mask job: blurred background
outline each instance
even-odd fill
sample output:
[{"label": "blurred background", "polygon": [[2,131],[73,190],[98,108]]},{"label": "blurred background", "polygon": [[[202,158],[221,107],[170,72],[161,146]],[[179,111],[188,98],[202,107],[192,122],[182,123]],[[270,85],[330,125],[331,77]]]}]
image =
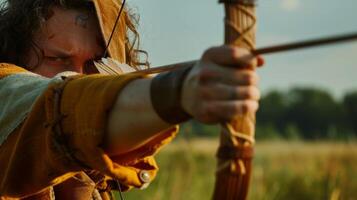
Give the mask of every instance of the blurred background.
[{"label": "blurred background", "polygon": [[[256,152],[249,196],[249,200],[357,200],[357,42],[266,56],[266,66],[260,70],[262,97],[260,108],[257,114]],[[129,9],[139,17],[139,30],[141,34],[141,48],[149,52],[149,59],[152,67],[190,60],[198,59],[208,47],[223,44],[223,6],[218,4],[218,0],[127,0]],[[203,200],[211,198],[214,185],[214,174],[216,166],[215,152],[218,146],[219,127],[202,125],[194,120],[182,125],[180,133],[175,141],[162,150],[156,157],[160,168],[158,176],[147,190],[133,190],[123,194],[126,200]],[[257,46],[262,47],[275,44],[357,31],[357,0],[259,0],[257,10],[258,23]]]},{"label": "blurred background", "polygon": [[[350,43],[266,56],[266,66],[259,71],[263,96],[260,109],[257,115],[256,152],[249,199],[267,200],[274,199],[327,199],[334,200],[343,199],[350,200],[357,199],[357,125],[357,43]],[[214,0],[128,0],[129,8],[140,17],[139,28],[141,35],[141,48],[149,52],[149,58],[152,67],[190,60],[199,58],[209,46],[220,45],[223,40],[223,7]],[[215,154],[218,144],[219,126],[205,126],[193,120],[183,125],[177,139],[157,155],[160,171],[157,178],[147,190],[135,190],[124,194],[126,199],[185,200],[210,199],[214,185],[214,174],[216,163]],[[258,20],[257,47],[318,37],[357,31],[356,18],[357,1],[353,0],[336,1],[332,0],[260,0],[258,4],[257,12]]]}]

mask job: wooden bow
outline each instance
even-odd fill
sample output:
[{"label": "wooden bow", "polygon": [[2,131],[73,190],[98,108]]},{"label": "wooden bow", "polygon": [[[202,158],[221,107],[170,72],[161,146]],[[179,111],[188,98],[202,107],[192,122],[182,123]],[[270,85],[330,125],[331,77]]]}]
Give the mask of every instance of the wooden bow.
[{"label": "wooden bow", "polygon": [[[222,124],[220,139],[220,145],[217,154],[218,161],[216,175],[216,180],[213,197],[214,200],[242,200],[246,199],[248,193],[250,177],[251,176],[255,126],[255,113],[248,113],[237,117],[229,123]],[[256,26],[255,5],[253,0],[220,0],[220,2],[225,4],[225,44],[243,47],[251,50],[255,49],[255,32]]]}]

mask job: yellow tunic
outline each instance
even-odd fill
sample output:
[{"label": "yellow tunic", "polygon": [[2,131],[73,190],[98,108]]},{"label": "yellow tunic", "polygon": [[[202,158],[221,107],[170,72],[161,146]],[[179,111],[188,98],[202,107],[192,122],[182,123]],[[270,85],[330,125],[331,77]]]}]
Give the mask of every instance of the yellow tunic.
[{"label": "yellow tunic", "polygon": [[[33,197],[30,199],[49,199],[54,190],[66,190],[65,183],[78,184],[93,189],[95,184],[102,192],[109,188],[115,179],[120,181],[125,190],[135,187],[141,188],[144,184],[138,176],[143,169],[150,174],[151,179],[155,178],[158,168],[153,156],[161,147],[171,141],[177,132],[177,127],[168,130],[154,138],[139,148],[126,154],[110,157],[106,152],[105,143],[107,116],[119,92],[126,84],[141,75],[106,76],[100,75],[80,75],[63,82],[50,85],[37,99],[25,121],[14,131],[0,147],[0,199],[21,199],[27,197]],[[0,79],[17,73],[27,71],[22,68],[8,64],[0,64]],[[84,191],[72,195],[87,196]],[[60,127],[62,135],[57,134],[56,128]],[[106,198],[106,193],[102,193],[102,197]],[[61,97],[57,103],[58,93]],[[61,112],[55,112],[58,107]]]}]

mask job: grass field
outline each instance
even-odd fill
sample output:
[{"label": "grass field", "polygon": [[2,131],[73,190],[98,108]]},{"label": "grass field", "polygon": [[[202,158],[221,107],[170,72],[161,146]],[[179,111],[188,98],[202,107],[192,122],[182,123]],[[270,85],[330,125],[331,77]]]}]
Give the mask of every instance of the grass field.
[{"label": "grass field", "polygon": [[[316,200],[350,200],[357,199],[357,143],[314,143],[292,142],[267,142],[261,143],[257,143],[254,164],[253,176],[250,189],[249,200],[278,200],[282,199],[301,200],[307,199]],[[160,170],[157,178],[147,190],[133,190],[124,194],[125,199],[130,200],[200,200],[210,199],[213,190],[214,182],[215,159],[214,155],[218,144],[213,140],[196,140],[188,142],[182,139],[167,147],[157,156],[157,160],[160,166]]]}]

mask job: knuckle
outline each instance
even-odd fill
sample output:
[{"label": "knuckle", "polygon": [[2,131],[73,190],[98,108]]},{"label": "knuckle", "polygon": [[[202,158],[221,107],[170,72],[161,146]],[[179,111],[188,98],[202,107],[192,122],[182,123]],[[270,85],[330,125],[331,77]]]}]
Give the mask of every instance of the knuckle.
[{"label": "knuckle", "polygon": [[235,59],[240,66],[243,67],[252,68],[253,65],[254,67],[254,58],[253,58],[248,50],[244,48],[235,48],[232,55],[233,59]]},{"label": "knuckle", "polygon": [[255,92],[252,87],[248,87],[248,88],[246,91],[245,89],[244,96],[246,99],[253,99],[254,98],[256,93]]},{"label": "knuckle", "polygon": [[248,50],[245,48],[230,46],[229,45],[231,52],[232,50],[232,55],[236,58],[240,58],[245,55],[249,55],[249,50]]},{"label": "knuckle", "polygon": [[257,66],[258,60],[255,58],[253,58],[248,61],[249,63],[249,65],[253,66]]},{"label": "knuckle", "polygon": [[235,93],[237,98],[240,99],[245,99],[247,95],[246,93],[247,93],[244,87],[240,86],[236,86],[238,87],[235,87],[234,92]]},{"label": "knuckle", "polygon": [[258,108],[258,106],[259,106],[257,101],[249,100],[248,100],[244,102],[243,105],[243,112],[245,113],[252,112],[256,112]]},{"label": "knuckle", "polygon": [[250,109],[250,105],[249,101],[243,101],[241,105],[241,110],[243,114],[244,114],[248,113]]},{"label": "knuckle", "polygon": [[238,66],[243,67],[247,67],[251,65],[251,59],[249,59],[245,56],[249,55],[249,53],[246,49],[240,48],[233,48],[231,54],[232,59],[234,59],[238,65]]},{"label": "knuckle", "polygon": [[203,83],[209,80],[212,76],[212,72],[208,69],[205,67],[204,67],[197,73],[198,81],[199,79],[200,83]]},{"label": "knuckle", "polygon": [[211,98],[212,94],[211,95],[211,90],[208,88],[204,86],[202,86],[198,88],[198,93],[199,97],[201,97],[203,99],[207,99]]},{"label": "knuckle", "polygon": [[231,114],[238,115],[236,114],[241,114],[243,110],[243,103],[236,103],[232,110],[234,112]]},{"label": "knuckle", "polygon": [[256,83],[256,78],[254,74],[255,73],[250,72],[246,72],[245,74],[244,72],[244,80],[247,84],[251,85],[255,85]]},{"label": "knuckle", "polygon": [[207,50],[203,53],[202,58],[204,60],[208,60],[206,59],[210,58],[210,55],[212,54],[211,51],[212,53],[212,48],[211,48]]},{"label": "knuckle", "polygon": [[212,47],[208,49],[203,53],[202,58],[204,60],[210,60],[213,55],[217,52],[217,48],[220,48],[218,47]]},{"label": "knuckle", "polygon": [[231,46],[228,47],[228,52],[227,52],[230,57],[234,59],[238,59],[239,57],[239,49]]},{"label": "knuckle", "polygon": [[208,103],[203,103],[201,106],[201,107],[197,113],[196,116],[197,119],[203,122],[211,122],[215,117],[216,116],[215,111],[215,107],[212,105]]},{"label": "knuckle", "polygon": [[260,90],[255,86],[248,86],[248,91],[247,91],[249,94],[250,95],[249,98],[255,99],[259,99],[260,97]]}]

